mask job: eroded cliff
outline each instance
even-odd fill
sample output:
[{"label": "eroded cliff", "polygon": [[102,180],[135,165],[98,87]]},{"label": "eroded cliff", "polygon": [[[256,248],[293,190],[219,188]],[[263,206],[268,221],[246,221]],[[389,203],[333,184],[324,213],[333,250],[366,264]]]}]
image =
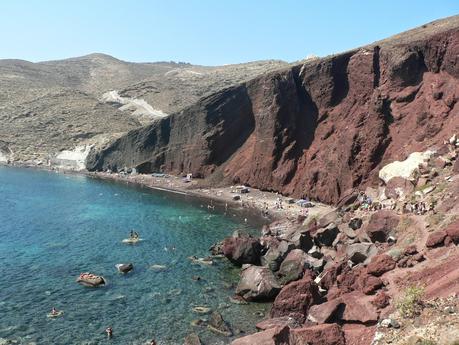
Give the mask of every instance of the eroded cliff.
[{"label": "eroded cliff", "polygon": [[273,190],[299,197],[305,195],[324,202],[336,203],[347,190],[364,184],[377,183],[377,167],[390,160],[405,158],[409,153],[434,146],[458,130],[459,64],[459,16],[441,20],[367,46],[327,58],[310,60],[279,71],[273,72],[216,93],[179,112],[145,127],[134,130],[105,147],[90,154],[86,163],[89,170],[116,170],[125,167],[135,167],[141,172],[163,171],[177,174],[190,172],[197,176],[211,179],[213,183],[242,183],[265,190]]}]

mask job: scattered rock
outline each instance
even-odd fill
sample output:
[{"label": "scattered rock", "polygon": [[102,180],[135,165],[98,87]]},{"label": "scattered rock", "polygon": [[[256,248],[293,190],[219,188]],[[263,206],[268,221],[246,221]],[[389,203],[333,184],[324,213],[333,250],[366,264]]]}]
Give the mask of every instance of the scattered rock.
[{"label": "scattered rock", "polygon": [[366,232],[373,243],[374,242],[378,242],[382,243],[386,241],[388,237],[394,230],[397,226],[399,222],[399,216],[392,211],[388,210],[380,210],[371,215],[369,222],[366,228]]},{"label": "scattered rock", "polygon": [[211,315],[209,321],[208,327],[212,332],[223,335],[229,337],[233,335],[233,333],[230,328],[229,326],[223,318],[221,314],[216,311],[214,311]]},{"label": "scattered rock", "polygon": [[293,249],[282,262],[279,269],[278,274],[280,278],[280,283],[285,284],[300,279],[303,275],[304,270],[307,265],[308,259],[315,259],[307,255],[304,251],[298,249]]},{"label": "scattered rock", "polygon": [[345,308],[342,316],[342,320],[346,322],[356,322],[364,324],[371,324],[375,323],[378,319],[378,314],[376,308],[364,294],[356,291],[342,295],[340,298],[345,305]]},{"label": "scattered rock", "polygon": [[270,268],[274,272],[278,270],[281,263],[290,251],[296,247],[293,243],[285,241],[281,241],[276,244],[271,246],[267,251],[261,258],[261,264]]},{"label": "scattered rock", "polygon": [[285,345],[289,344],[289,338],[290,330],[288,326],[271,328],[264,331],[253,334],[234,340],[230,345]]},{"label": "scattered rock", "polygon": [[396,200],[403,199],[414,191],[414,187],[413,183],[409,180],[402,177],[393,177],[388,181],[386,185],[385,192],[386,197]]},{"label": "scattered rock", "polygon": [[311,306],[308,312],[307,320],[308,320],[318,324],[329,323],[333,322],[338,321],[340,316],[344,310],[345,306],[340,298],[336,298],[321,304]]},{"label": "scattered rock", "polygon": [[115,266],[120,273],[126,273],[130,272],[134,268],[132,263],[127,263],[129,264],[119,264],[115,265]]},{"label": "scattered rock", "polygon": [[301,326],[301,324],[295,319],[291,317],[285,316],[284,317],[280,317],[267,319],[260,322],[256,324],[256,328],[260,330],[264,330],[277,327],[281,327],[288,326],[291,328],[297,328]]},{"label": "scattered rock", "polygon": [[362,227],[363,222],[361,218],[354,218],[352,219],[351,219],[348,225],[352,230],[356,230]]},{"label": "scattered rock", "polygon": [[277,295],[280,290],[280,286],[269,268],[265,267],[250,265],[243,265],[241,273],[241,278],[235,292],[247,301],[264,300],[272,300]]},{"label": "scattered rock", "polygon": [[445,238],[447,235],[445,231],[436,231],[438,232],[431,233],[428,237],[426,243],[426,247],[431,248],[442,246],[444,243]]},{"label": "scattered rock", "polygon": [[186,337],[184,341],[184,345],[202,345],[202,344],[198,335],[194,333],[191,333]]},{"label": "scattered rock", "polygon": [[311,326],[303,328],[298,329],[294,329],[290,331],[290,345],[302,345],[306,344],[311,345],[345,345],[345,341],[344,334],[340,326],[336,324],[320,324],[322,325]]},{"label": "scattered rock", "polygon": [[395,268],[396,264],[395,260],[390,256],[386,254],[382,254],[373,257],[367,267],[367,272],[377,277],[378,277],[385,273],[386,272],[393,270]]},{"label": "scattered rock", "polygon": [[250,264],[256,264],[260,262],[261,251],[262,247],[258,240],[249,236],[238,236],[236,237],[230,237],[225,239],[222,243],[222,251],[225,256],[233,263],[237,265]]},{"label": "scattered rock", "polygon": [[459,220],[456,220],[447,226],[444,230],[446,233],[456,245],[459,244]]},{"label": "scattered rock", "polygon": [[332,244],[339,232],[339,230],[335,223],[331,223],[326,227],[318,230],[314,235],[314,239],[317,245],[322,246],[331,246]]},{"label": "scattered rock", "polygon": [[321,298],[317,284],[309,276],[298,281],[292,282],[284,287],[277,296],[273,304],[270,315],[272,317],[291,316],[291,314],[299,314],[303,316],[307,315],[308,311],[311,306],[320,302]]},{"label": "scattered rock", "polygon": [[351,261],[355,264],[362,263],[374,256],[377,252],[377,249],[374,244],[368,243],[357,243],[349,245],[346,249],[346,253],[350,261]]}]

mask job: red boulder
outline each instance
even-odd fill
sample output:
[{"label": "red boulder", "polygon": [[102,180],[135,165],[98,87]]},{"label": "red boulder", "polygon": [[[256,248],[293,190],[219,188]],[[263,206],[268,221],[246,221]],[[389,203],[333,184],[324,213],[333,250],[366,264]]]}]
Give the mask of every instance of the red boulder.
[{"label": "red boulder", "polygon": [[445,238],[447,235],[445,231],[437,231],[435,232],[430,234],[427,239],[426,243],[426,247],[431,248],[438,247],[444,245],[444,242]]},{"label": "red boulder", "polygon": [[311,326],[303,328],[291,330],[290,335],[290,345],[302,345],[306,344],[311,345],[345,345],[345,341],[344,334],[340,326],[336,324],[323,324],[321,325]]},{"label": "red boulder", "polygon": [[395,268],[396,264],[395,260],[390,256],[386,254],[383,254],[373,257],[367,267],[367,272],[372,275],[378,277],[385,273],[386,272],[393,270]]}]

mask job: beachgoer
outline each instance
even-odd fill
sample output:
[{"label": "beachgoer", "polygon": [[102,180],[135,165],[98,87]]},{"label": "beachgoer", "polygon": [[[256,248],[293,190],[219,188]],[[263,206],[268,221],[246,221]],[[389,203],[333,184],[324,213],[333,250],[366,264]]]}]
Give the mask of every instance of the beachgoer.
[{"label": "beachgoer", "polygon": [[109,326],[109,327],[105,329],[106,335],[107,333],[108,338],[111,338],[113,335],[113,330],[111,326]]},{"label": "beachgoer", "polygon": [[152,339],[149,345],[157,345],[156,341],[154,340],[156,339]]},{"label": "beachgoer", "polygon": [[130,237],[129,235],[130,239],[132,239],[134,238],[134,232],[132,229],[130,232]]},{"label": "beachgoer", "polygon": [[54,315],[52,316],[57,315],[59,314],[59,312],[54,306],[51,311],[51,315]]}]

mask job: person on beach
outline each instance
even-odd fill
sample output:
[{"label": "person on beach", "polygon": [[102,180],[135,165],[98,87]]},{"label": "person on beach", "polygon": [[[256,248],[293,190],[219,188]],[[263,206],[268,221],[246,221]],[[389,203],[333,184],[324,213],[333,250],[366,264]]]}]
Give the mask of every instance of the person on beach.
[{"label": "person on beach", "polygon": [[111,326],[110,326],[106,328],[105,331],[107,335],[108,338],[111,338],[113,335],[113,331]]}]

